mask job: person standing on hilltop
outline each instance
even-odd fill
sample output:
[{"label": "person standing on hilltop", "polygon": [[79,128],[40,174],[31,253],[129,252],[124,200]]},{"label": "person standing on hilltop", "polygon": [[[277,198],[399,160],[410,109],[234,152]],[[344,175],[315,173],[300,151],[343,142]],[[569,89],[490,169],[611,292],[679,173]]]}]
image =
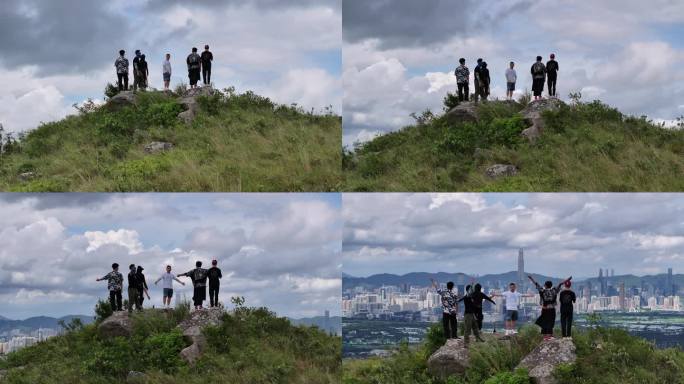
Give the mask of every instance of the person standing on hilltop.
[{"label": "person standing on hilltop", "polygon": [[537,55],[536,61],[531,68],[531,74],[533,78],[533,83],[532,88],[533,90],[534,100],[542,100],[542,93],[544,89],[544,84],[547,71],[546,67],[542,62],[542,57]]},{"label": "person standing on hilltop", "polygon": [[172,70],[170,61],[171,55],[167,53],[165,56],[165,60],[163,62],[163,74],[164,88],[165,90],[169,90],[170,80],[171,80]]},{"label": "person standing on hilltop", "polygon": [[118,85],[119,92],[126,90],[128,90],[128,80],[129,62],[125,55],[125,51],[120,49],[119,54],[120,56],[116,59],[115,63],[116,71],[117,71]]},{"label": "person standing on hilltop", "polygon": [[515,85],[517,80],[517,74],[514,68],[515,64],[512,60],[509,65],[511,66],[506,70],[505,75],[507,83],[507,100],[512,100],[515,89]]},{"label": "person standing on hilltop", "polygon": [[122,297],[123,275],[118,271],[119,265],[118,263],[112,263],[112,271],[103,277],[95,280],[98,281],[107,280],[108,284],[109,296],[109,300],[112,311],[122,311]]},{"label": "person standing on hilltop", "polygon": [[454,283],[450,281],[446,284],[446,290],[440,288],[435,280],[431,278],[432,286],[440,296],[443,312],[443,316],[442,320],[444,335],[446,339],[457,339],[458,337],[457,317],[458,311],[458,297],[453,291]]},{"label": "person standing on hilltop", "polygon": [[473,71],[474,73],[474,100],[476,103],[479,99],[479,95],[480,85],[479,81],[480,77],[480,71],[483,60],[482,58],[478,58],[477,60],[477,64]]},{"label": "person standing on hilltop", "polygon": [[576,294],[572,291],[571,287],[571,283],[569,280],[564,283],[564,289],[559,293],[560,308],[561,324],[562,336],[565,338],[570,338],[573,318],[574,307],[573,305],[576,301]]},{"label": "person standing on hilltop", "polygon": [[549,60],[546,65],[548,85],[548,91],[550,97],[556,97],[556,90],[557,72],[559,71],[559,67],[558,63],[555,59],[555,54],[552,53]]},{"label": "person standing on hilltop", "polygon": [[205,51],[201,55],[202,76],[204,85],[211,85],[211,69],[213,58],[213,54],[209,50],[209,45],[205,45]]},{"label": "person standing on hilltop", "polygon": [[128,283],[128,309],[129,313],[133,311],[134,305],[138,311],[142,309],[140,305],[138,291],[138,280],[136,267],[133,263],[129,266]]},{"label": "person standing on hilltop", "polygon": [[534,324],[540,326],[544,341],[553,340],[553,329],[555,324],[556,314],[556,304],[558,294],[561,288],[565,283],[570,281],[573,277],[570,277],[560,283],[558,286],[554,287],[552,281],[546,281],[543,287],[535,281],[531,275],[528,275],[528,277],[538,290],[540,297],[540,302],[542,307],[541,314]]},{"label": "person standing on hilltop", "polygon": [[506,310],[504,319],[505,321],[505,335],[517,334],[516,326],[516,322],[518,319],[518,310],[521,297],[530,297],[534,295],[522,294],[517,291],[517,287],[515,283],[511,282],[509,285],[509,290],[502,293],[493,295],[494,296],[502,296],[505,300],[505,310]]},{"label": "person standing on hilltop", "polygon": [[492,298],[483,293],[481,284],[476,283],[473,288],[474,290],[471,296],[472,301],[475,308],[475,316],[478,330],[482,331],[483,323],[483,305],[484,299],[495,305],[496,304],[492,299]]},{"label": "person standing on hilltop", "polygon": [[133,60],[133,74],[134,82],[133,87],[134,91],[138,91],[137,90],[140,85],[140,77],[139,64],[141,56],[141,51],[136,49],[135,53],[136,57]]},{"label": "person standing on hilltop", "polygon": [[193,302],[195,310],[199,310],[203,309],[203,301],[206,300],[206,285],[208,274],[208,270],[201,268],[202,264],[202,261],[196,261],[196,268],[192,270],[182,274],[177,275],[177,277],[183,276],[190,277],[193,283],[194,288],[193,297]]},{"label": "person standing on hilltop", "polygon": [[197,47],[192,47],[192,53],[187,57],[186,62],[187,63],[189,80],[191,88],[196,88],[198,82],[200,78],[201,62],[201,57],[197,53]]},{"label": "person standing on hilltop", "polygon": [[491,82],[489,70],[487,68],[487,62],[482,62],[479,73],[479,80],[480,94],[481,98],[485,101],[487,100],[490,93],[490,80]]},{"label": "person standing on hilltop", "polygon": [[470,341],[470,334],[473,333],[477,341],[484,342],[480,335],[480,331],[477,324],[477,309],[473,298],[475,291],[471,290],[471,285],[466,286],[466,295],[460,298],[458,301],[463,301],[465,307],[464,314],[464,347],[468,348]]},{"label": "person standing on hilltop", "polygon": [[140,73],[140,87],[142,90],[146,90],[148,83],[148,79],[149,73],[148,64],[146,61],[146,57],[143,53],[140,57],[140,62],[139,60],[138,66]]},{"label": "person standing on hilltop", "polygon": [[220,288],[220,279],[222,278],[222,274],[221,270],[217,266],[217,260],[212,260],[212,267],[208,271],[209,289],[210,303],[210,307],[215,307],[219,306],[218,296]]},{"label": "person standing on hilltop", "polygon": [[457,80],[457,84],[459,101],[463,102],[469,100],[469,78],[470,72],[468,68],[465,64],[466,60],[464,58],[460,58],[459,61],[460,65],[456,68],[454,73]]},{"label": "person standing on hilltop", "polygon": [[154,282],[155,286],[161,279],[163,290],[163,304],[166,308],[170,307],[171,299],[173,295],[173,282],[174,280],[178,282],[184,286],[186,284],[177,278],[171,273],[172,268],[171,265],[166,265],[166,272],[161,275],[159,279]]},{"label": "person standing on hilltop", "polygon": [[146,295],[149,300],[150,298],[148,291],[148,286],[145,277],[143,273],[144,268],[141,266],[137,266],[136,276],[137,282],[138,298],[141,308],[143,307],[144,295]]}]

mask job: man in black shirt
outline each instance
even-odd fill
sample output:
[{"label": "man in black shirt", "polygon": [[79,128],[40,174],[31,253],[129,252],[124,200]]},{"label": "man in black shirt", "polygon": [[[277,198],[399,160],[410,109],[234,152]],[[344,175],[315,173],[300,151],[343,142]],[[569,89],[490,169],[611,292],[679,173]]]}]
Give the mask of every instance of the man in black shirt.
[{"label": "man in black shirt", "polygon": [[475,91],[474,96],[474,100],[476,103],[479,99],[480,85],[480,80],[479,80],[481,65],[483,61],[483,59],[482,58],[478,58],[476,67],[474,69],[474,87]]},{"label": "man in black shirt", "polygon": [[478,314],[477,301],[481,305],[484,298],[482,292],[476,291],[475,290],[471,291],[471,287],[469,284],[466,288],[467,294],[458,300],[463,302],[465,307],[464,316],[464,345],[467,349],[469,345],[471,331],[475,336],[476,340],[481,342],[485,341],[480,337],[480,331],[477,324],[477,312]]},{"label": "man in black shirt", "polygon": [[565,281],[563,290],[559,293],[560,307],[562,337],[571,337],[571,330],[573,318],[573,305],[576,301],[576,294],[571,290],[571,281]]},{"label": "man in black shirt", "polygon": [[474,291],[472,295],[471,294],[473,304],[474,304],[476,312],[475,315],[477,323],[478,330],[482,330],[483,324],[483,301],[486,300],[493,304],[497,304],[492,300],[492,298],[481,292],[482,287],[478,282],[474,287]]},{"label": "man in black shirt", "polygon": [[141,77],[140,79],[140,74],[139,65],[141,58],[141,51],[136,49],[135,53],[135,57],[133,60],[133,80],[134,78],[133,90],[136,91],[140,85]]},{"label": "man in black shirt", "polygon": [[204,85],[210,85],[211,81],[211,67],[213,59],[213,54],[209,50],[209,45],[205,45],[205,51],[201,55],[202,73]]},{"label": "man in black shirt", "polygon": [[217,260],[212,260],[212,267],[208,271],[209,286],[210,306],[211,307],[219,306],[218,296],[220,285],[220,280],[222,276],[221,270],[217,266]]},{"label": "man in black shirt", "polygon": [[149,298],[148,288],[145,277],[142,271],[145,269],[141,266],[137,267],[136,275],[138,295],[138,301],[142,309],[145,294]]},{"label": "man in black shirt", "polygon": [[549,97],[556,97],[556,90],[557,72],[559,71],[559,67],[558,63],[555,59],[555,54],[551,54],[549,60],[546,65],[548,86]]},{"label": "man in black shirt", "polygon": [[128,284],[128,311],[132,313],[134,305],[138,310],[141,310],[140,301],[139,303],[138,286],[139,286],[136,268],[134,264],[129,265]]}]

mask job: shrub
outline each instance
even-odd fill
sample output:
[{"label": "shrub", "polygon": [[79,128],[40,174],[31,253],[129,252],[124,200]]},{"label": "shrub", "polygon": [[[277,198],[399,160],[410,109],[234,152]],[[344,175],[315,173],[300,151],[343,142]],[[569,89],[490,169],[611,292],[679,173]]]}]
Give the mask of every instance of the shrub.
[{"label": "shrub", "polygon": [[96,317],[95,319],[97,323],[101,322],[113,314],[113,310],[109,301],[107,300],[98,299],[98,301],[95,306],[94,310]]},{"label": "shrub", "polygon": [[443,110],[446,112],[459,105],[460,101],[457,94],[448,92],[447,93],[443,100]]},{"label": "shrub", "polygon": [[105,87],[104,92],[104,96],[105,94],[106,98],[111,98],[119,94],[118,84],[113,84],[108,82]]}]

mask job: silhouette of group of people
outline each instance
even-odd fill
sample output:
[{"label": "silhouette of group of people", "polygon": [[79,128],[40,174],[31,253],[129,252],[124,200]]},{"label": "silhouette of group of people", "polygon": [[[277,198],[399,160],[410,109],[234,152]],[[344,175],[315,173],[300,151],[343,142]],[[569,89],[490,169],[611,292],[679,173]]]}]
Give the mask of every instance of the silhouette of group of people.
[{"label": "silhouette of group of people", "polygon": [[[177,277],[189,277],[193,285],[193,303],[195,311],[203,309],[203,303],[206,299],[206,289],[208,280],[210,299],[210,307],[219,307],[219,300],[218,296],[222,274],[221,270],[217,267],[218,261],[213,259],[211,268],[203,269],[201,260],[196,262],[196,268],[185,273],[173,275],[171,265],[167,265],[165,271],[153,284],[157,285],[162,280],[163,296],[162,300],[164,308],[170,308],[173,295],[173,281],[186,285]],[[150,301],[149,289],[143,271],[144,267],[130,264],[127,277],[128,287],[128,311],[132,312],[134,308],[142,311],[145,295]],[[112,311],[123,311],[122,295],[124,278],[120,272],[118,263],[113,263],[111,272],[95,281],[101,281],[105,280],[108,282],[109,300]]]},{"label": "silhouette of group of people", "polygon": [[[204,85],[211,85],[211,71],[213,59],[213,54],[209,49],[209,45],[205,45],[205,49],[200,56],[197,48],[193,47],[191,53],[187,56],[186,61],[189,81],[191,88],[196,88],[201,74]],[[136,50],[133,62],[133,90],[141,89],[144,90],[148,87],[149,67],[146,59],[146,55],[142,54],[140,50]],[[119,91],[129,90],[129,62],[125,55],[125,50],[120,50],[119,55],[114,64],[116,69],[118,86]],[[172,72],[171,60],[171,54],[167,53],[162,64],[162,71],[165,91],[169,89]]]},{"label": "silhouette of group of people", "polygon": [[[548,93],[549,97],[556,97],[556,90],[557,74],[559,70],[558,62],[555,59],[555,54],[552,53],[548,62],[544,64],[541,56],[537,56],[536,60],[530,70],[533,80],[532,89],[534,100],[541,99],[544,88],[544,84],[548,79]],[[486,101],[490,94],[491,77],[487,64],[482,58],[477,58],[477,65],[474,70],[474,92],[473,96],[476,103],[480,98]],[[466,64],[465,58],[459,58],[459,64],[454,72],[457,82],[458,97],[460,101],[469,101],[470,89],[469,90],[470,76],[470,71]],[[517,80],[517,74],[515,68],[515,63],[511,61],[505,73],[507,89],[506,93],[508,101],[512,99]]]},{"label": "silhouette of group of people", "polygon": [[[450,281],[446,285],[446,289],[441,288],[435,280],[431,279],[432,286],[440,296],[443,311],[442,320],[443,331],[446,339],[458,339],[458,303],[463,302],[464,306],[464,346],[469,347],[471,332],[477,341],[484,341],[481,336],[481,332],[483,325],[483,304],[485,300],[495,305],[494,297],[503,297],[505,301],[505,312],[504,317],[505,335],[512,335],[517,333],[516,324],[521,297],[533,297],[535,294],[523,294],[517,291],[517,285],[513,282],[509,284],[509,290],[489,296],[482,292],[482,286],[478,283],[466,286],[464,294],[459,296],[454,290],[454,283]],[[528,276],[537,289],[540,300],[541,313],[535,322],[541,329],[544,340],[553,340],[553,329],[555,325],[557,304],[560,300],[561,329],[562,337],[571,337],[571,331],[573,316],[573,305],[577,298],[571,287],[571,277],[564,280],[555,287],[551,281],[546,281],[543,286],[537,283],[532,276]]]}]

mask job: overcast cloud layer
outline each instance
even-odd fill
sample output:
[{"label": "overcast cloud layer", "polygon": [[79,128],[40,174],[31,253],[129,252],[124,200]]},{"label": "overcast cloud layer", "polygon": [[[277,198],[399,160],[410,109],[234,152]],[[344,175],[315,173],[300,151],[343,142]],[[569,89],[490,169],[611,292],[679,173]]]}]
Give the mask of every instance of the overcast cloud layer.
[{"label": "overcast cloud layer", "polygon": [[[167,264],[172,264],[175,273],[187,272],[199,259],[206,265],[216,258],[223,271],[220,298],[228,305],[231,296],[244,295],[249,306],[266,306],[280,315],[299,318],[320,315],[326,310],[339,315],[340,299],[341,228],[340,196],[336,194],[126,194],[55,194],[33,195],[0,194],[0,305],[0,316],[19,318],[40,315],[92,314],[97,298],[108,298],[107,283],[94,281],[110,271],[112,262],[119,262],[124,273],[130,263],[143,265],[151,290],[152,304],[161,305],[161,287],[152,285]],[[176,294],[192,297],[190,283],[183,287],[176,283]]]},{"label": "overcast cloud layer", "polygon": [[425,194],[343,194],[344,233],[343,238],[343,272],[355,276],[365,276],[381,273],[405,274],[411,272],[461,272],[471,274],[503,273],[517,269],[518,248],[525,248],[526,271],[555,276],[573,275],[579,277],[595,276],[600,268],[613,268],[616,274],[634,274],[639,275],[665,273],[670,266],[680,274],[684,269],[684,196],[673,194]]},{"label": "overcast cloud layer", "polygon": [[343,22],[344,144],[349,145],[399,128],[411,122],[410,113],[430,109],[434,112],[441,112],[443,96],[456,88],[453,71],[460,57],[464,57],[472,73],[477,58],[482,57],[488,64],[492,79],[492,97],[505,97],[505,71],[509,61],[517,62],[518,80],[516,97],[531,86],[530,67],[538,54],[546,59],[554,51],[560,64],[558,95],[565,99],[570,91],[582,91],[583,100],[600,99],[628,114],[647,115],[653,119],[672,120],[684,113],[684,1],[656,0],[647,3],[635,0],[598,0],[594,1],[520,0],[503,1],[487,0],[376,0],[344,0],[343,5]]},{"label": "overcast cloud layer", "polygon": [[341,44],[341,0],[299,0],[286,2],[270,0],[208,0],[192,1],[128,0],[96,1],[84,0],[3,0],[0,4],[0,92],[0,122],[7,130],[17,132],[34,128],[41,122],[53,121],[75,111],[71,106],[88,98],[102,99],[105,84],[116,80],[113,64],[119,49],[125,49],[130,61],[136,48],[146,54],[150,69],[150,86],[162,89],[161,64],[165,53],[171,53],[173,70],[172,85],[188,82],[185,59],[193,46],[202,49],[205,43],[210,45],[215,57],[212,79],[218,89],[233,85],[240,91],[252,90],[284,104],[297,103],[307,108],[321,109],[329,105],[341,112],[340,50]]}]

